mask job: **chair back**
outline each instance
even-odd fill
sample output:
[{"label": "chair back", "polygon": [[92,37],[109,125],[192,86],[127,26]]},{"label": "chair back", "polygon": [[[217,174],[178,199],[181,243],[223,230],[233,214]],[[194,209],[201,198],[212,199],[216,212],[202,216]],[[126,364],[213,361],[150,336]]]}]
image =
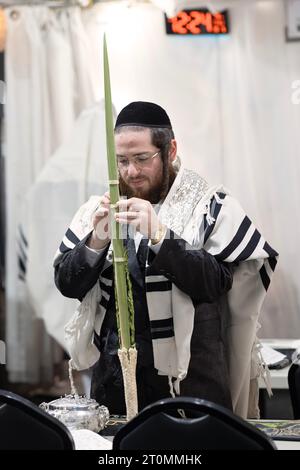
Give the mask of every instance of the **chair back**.
[{"label": "chair back", "polygon": [[64,424],[44,411],[28,400],[12,392],[0,389],[0,450],[60,450],[75,449],[75,445],[71,434]]},{"label": "chair back", "polygon": [[294,417],[294,419],[300,419],[300,364],[298,363],[293,363],[290,367],[288,373],[288,382],[290,395],[292,406]]},{"label": "chair back", "polygon": [[187,450],[191,449],[212,450],[223,450],[227,449],[236,450],[275,450],[276,448],[271,439],[261,431],[221,406],[205,400],[189,397],[179,397],[174,399],[169,398],[158,401],[148,406],[118,431],[113,442],[113,449],[123,450],[128,449],[145,450],[149,449],[172,450]]}]

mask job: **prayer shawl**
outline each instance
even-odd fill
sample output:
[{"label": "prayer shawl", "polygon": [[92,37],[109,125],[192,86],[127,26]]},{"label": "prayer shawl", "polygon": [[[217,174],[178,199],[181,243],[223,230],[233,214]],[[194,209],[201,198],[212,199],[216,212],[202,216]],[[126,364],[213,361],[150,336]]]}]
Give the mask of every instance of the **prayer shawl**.
[{"label": "prayer shawl", "polygon": [[[260,346],[256,337],[259,313],[277,262],[277,254],[268,244],[249,219],[239,204],[223,186],[208,187],[207,183],[195,172],[181,167],[173,184],[159,212],[159,219],[177,235],[187,241],[187,249],[204,249],[222,262],[237,263],[237,267],[234,272],[232,289],[228,292],[229,317],[227,327],[227,344],[229,364],[230,388],[234,412],[242,417],[258,417],[258,379],[260,375],[266,376],[267,371],[260,354]],[[154,364],[160,374],[175,378],[174,389],[180,394],[180,383],[186,376],[190,359],[190,346],[194,323],[195,310],[191,298],[179,289],[167,278],[161,275],[146,276],[146,291],[154,354]],[[66,326],[65,331],[74,367],[81,369],[89,367],[98,360],[100,354],[96,346],[112,287],[113,279],[111,250],[110,249],[98,283],[87,293],[74,317]],[[92,228],[91,222],[92,216],[99,203],[99,197],[92,197],[76,214],[56,255],[56,264],[64,252],[73,248],[78,241],[83,239]]]}]

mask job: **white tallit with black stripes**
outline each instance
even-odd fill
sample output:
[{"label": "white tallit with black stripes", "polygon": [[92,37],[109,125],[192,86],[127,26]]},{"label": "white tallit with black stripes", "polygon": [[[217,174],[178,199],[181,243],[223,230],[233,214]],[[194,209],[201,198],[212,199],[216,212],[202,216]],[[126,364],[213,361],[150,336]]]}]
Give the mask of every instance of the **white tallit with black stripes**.
[{"label": "white tallit with black stripes", "polygon": [[[180,237],[187,241],[187,249],[204,249],[221,261],[239,263],[234,273],[232,289],[228,292],[228,301],[230,312],[228,327],[228,340],[230,387],[234,412],[243,417],[258,417],[257,401],[258,393],[257,378],[264,371],[256,338],[259,313],[277,261],[277,253],[271,248],[246,215],[237,201],[221,186],[209,188],[206,182],[196,173],[181,167],[175,180],[159,212],[159,219]],[[160,374],[175,378],[174,388],[178,394],[180,382],[186,377],[190,359],[190,345],[194,322],[194,307],[191,298],[181,291],[165,276],[146,276],[147,301],[153,342],[154,363]],[[81,312],[93,312],[95,320],[95,342],[99,334],[112,283],[111,261],[107,258],[105,268],[101,274],[101,282],[88,293],[81,305]],[[91,228],[91,216],[96,207],[96,199],[91,198],[90,202],[83,206],[76,215],[64,239],[64,244],[71,248],[77,239],[82,239]],[[98,351],[93,359],[100,357]],[[62,249],[56,256],[61,256]]]}]

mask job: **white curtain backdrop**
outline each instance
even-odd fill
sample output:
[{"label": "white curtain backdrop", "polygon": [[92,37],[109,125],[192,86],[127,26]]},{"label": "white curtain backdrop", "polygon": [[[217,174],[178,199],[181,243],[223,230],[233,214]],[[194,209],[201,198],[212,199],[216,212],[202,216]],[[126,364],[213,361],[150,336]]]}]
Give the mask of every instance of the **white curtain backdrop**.
[{"label": "white curtain backdrop", "polygon": [[24,264],[26,264],[26,283],[30,296],[31,304],[39,317],[44,319],[48,332],[66,349],[64,338],[64,326],[74,312],[78,302],[62,296],[53,284],[53,258],[61,242],[65,232],[79,206],[83,204],[92,194],[103,194],[107,189],[107,167],[105,159],[101,159],[101,155],[105,156],[106,148],[104,106],[102,102],[97,105],[87,109],[80,114],[68,139],[58,149],[48,161],[32,187],[27,194],[22,213],[22,230],[28,242],[28,246],[24,248]]},{"label": "white curtain backdrop", "polygon": [[[300,337],[299,305],[300,301],[298,240],[300,224],[297,197],[300,166],[297,150],[299,143],[300,105],[292,104],[292,82],[300,79],[300,42],[285,43],[284,0],[255,1],[219,1],[230,6],[231,34],[223,37],[166,36],[162,10],[157,5],[110,2],[106,4],[101,3],[80,13],[78,9],[58,14],[41,7],[17,8],[21,14],[16,18],[8,9],[9,33],[6,55],[7,103],[6,109],[7,131],[7,214],[8,218],[7,291],[7,334],[8,366],[11,378],[36,378],[41,363],[49,365],[47,341],[41,341],[46,350],[45,361],[41,353],[37,358],[37,335],[32,325],[42,316],[52,334],[60,343],[62,334],[55,332],[56,327],[49,308],[39,309],[34,282],[25,284],[17,280],[16,230],[23,198],[52,152],[64,141],[79,110],[102,97],[102,33],[106,31],[109,50],[113,99],[118,111],[131,100],[147,100],[157,102],[166,108],[171,118],[179,146],[179,153],[185,165],[197,170],[212,183],[224,183],[238,199],[268,241],[280,254],[279,263],[263,309],[261,337]],[[46,270],[49,288],[47,295],[55,292],[51,269]],[[50,237],[60,240],[62,225],[56,222]],[[73,198],[64,215],[71,218],[74,202]],[[55,220],[50,204],[48,218]],[[37,185],[46,177],[44,172]],[[52,183],[51,194],[56,193]],[[61,316],[58,308],[55,318]],[[37,274],[32,270],[31,279]]]},{"label": "white curtain backdrop", "polygon": [[[260,337],[300,337],[300,311],[299,258],[297,248],[300,231],[298,204],[299,159],[297,153],[299,142],[300,105],[292,104],[292,82],[300,78],[300,42],[285,43],[284,0],[254,1],[217,1],[199,2],[230,7],[230,35],[222,37],[166,36],[162,11],[154,5],[121,6],[116,4],[99,4],[85,14],[85,25],[95,48],[94,59],[101,70],[101,33],[106,30],[109,49],[113,97],[118,110],[132,100],[142,99],[158,102],[168,110],[179,142],[179,153],[186,165],[196,169],[212,183],[224,183],[239,200],[266,238],[280,254],[279,263],[262,312]],[[182,7],[190,2],[174,2]]]},{"label": "white curtain backdrop", "polygon": [[[95,97],[94,81],[96,76],[91,73],[91,61],[89,57],[88,41],[81,23],[81,10],[77,8],[54,11],[44,7],[23,7],[7,8],[8,34],[6,52],[6,74],[7,90],[6,121],[6,209],[7,216],[6,293],[6,321],[7,365],[10,381],[31,383],[52,380],[52,364],[61,353],[45,331],[40,312],[33,309],[33,304],[30,300],[32,294],[24,280],[24,266],[21,272],[21,278],[18,277],[17,252],[28,248],[29,240],[16,234],[26,193],[32,185],[53,151],[66,139],[80,110],[94,103]],[[17,237],[20,242],[17,249]]]},{"label": "white curtain backdrop", "polygon": [[[239,2],[248,0],[202,0],[204,1],[196,0],[149,0],[167,14],[169,17],[174,16],[182,9],[190,9],[202,7],[206,7],[212,11],[217,11],[234,6]],[[248,1],[254,2],[257,0],[249,0]],[[264,1],[270,1],[266,0]]]}]

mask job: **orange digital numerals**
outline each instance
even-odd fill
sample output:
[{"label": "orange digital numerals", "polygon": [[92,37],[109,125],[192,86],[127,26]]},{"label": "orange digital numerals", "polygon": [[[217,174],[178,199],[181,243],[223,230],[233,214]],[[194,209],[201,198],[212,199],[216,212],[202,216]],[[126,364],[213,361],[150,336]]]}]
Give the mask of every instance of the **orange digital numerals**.
[{"label": "orange digital numerals", "polygon": [[168,21],[171,25],[172,32],[175,34],[199,34],[203,33],[212,34],[223,34],[228,32],[225,17],[222,13],[213,14],[209,12],[193,11],[185,12],[187,11],[180,11],[176,17],[168,18]]}]

